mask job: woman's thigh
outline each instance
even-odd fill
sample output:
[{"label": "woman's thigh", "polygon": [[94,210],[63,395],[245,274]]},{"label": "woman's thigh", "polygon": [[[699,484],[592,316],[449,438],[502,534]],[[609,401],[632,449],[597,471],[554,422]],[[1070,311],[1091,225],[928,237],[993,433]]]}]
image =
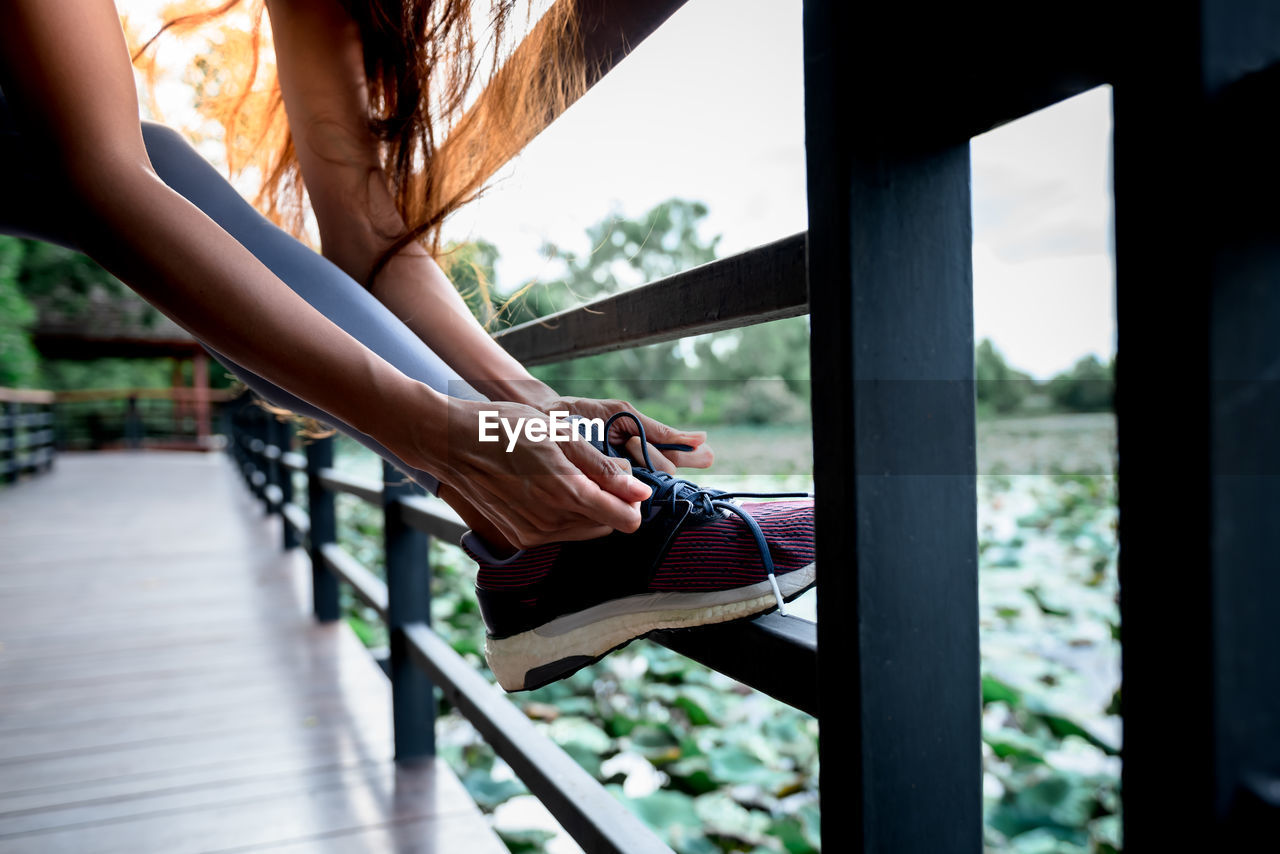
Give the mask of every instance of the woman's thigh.
[{"label": "woman's thigh", "polygon": [[212,218],[267,267],[321,313],[407,375],[447,394],[451,388],[456,392],[461,381],[456,373],[368,290],[335,265],[271,223],[241,197],[235,189],[176,132],[162,125],[143,123],[143,133],[151,161],[161,179]]}]

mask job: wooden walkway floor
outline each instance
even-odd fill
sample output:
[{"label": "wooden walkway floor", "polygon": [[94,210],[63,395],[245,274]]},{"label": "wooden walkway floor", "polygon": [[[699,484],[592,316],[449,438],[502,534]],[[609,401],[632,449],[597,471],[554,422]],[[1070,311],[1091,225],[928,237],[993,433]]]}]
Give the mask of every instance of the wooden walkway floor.
[{"label": "wooden walkway floor", "polygon": [[496,854],[506,851],[452,772],[439,761],[399,768],[391,760],[389,684],[345,624],[319,626],[309,618],[309,568],[301,552],[281,553],[278,521],[265,519],[223,455],[150,452],[62,455],[52,473],[0,492],[0,852],[397,851]]}]

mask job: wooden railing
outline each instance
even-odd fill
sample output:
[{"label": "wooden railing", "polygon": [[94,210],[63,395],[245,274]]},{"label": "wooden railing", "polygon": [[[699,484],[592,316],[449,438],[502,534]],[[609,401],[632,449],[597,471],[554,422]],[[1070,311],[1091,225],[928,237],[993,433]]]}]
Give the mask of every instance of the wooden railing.
[{"label": "wooden railing", "polygon": [[54,394],[48,391],[0,388],[0,480],[9,484],[16,483],[23,474],[35,474],[49,471],[52,467],[55,455],[56,435],[54,427]]},{"label": "wooden railing", "polygon": [[[970,137],[1103,83],[1114,84],[1118,341],[1125,354],[1117,381],[1120,471],[1125,837],[1127,851],[1244,850],[1280,832],[1280,726],[1280,642],[1267,604],[1280,598],[1277,449],[1280,302],[1274,204],[1280,181],[1272,116],[1280,91],[1280,4],[1190,0],[1153,15],[1139,4],[1128,12],[1095,0],[1072,4],[874,4],[805,0],[805,123],[809,232],[503,333],[497,340],[528,363],[545,363],[808,311],[810,315],[819,588],[817,626],[776,617],[659,640],[822,718],[821,801],[828,851],[928,854],[981,851],[983,837],[976,540]],[[425,536],[455,539],[461,526],[421,496],[347,478],[332,470],[324,442],[292,455],[274,425],[241,424],[233,446],[251,484],[284,519],[286,546],[306,536],[315,573],[317,615],[336,619],[339,578],[389,621],[398,756],[431,752],[429,675],[589,852],[667,850],[431,632],[427,611]],[[594,82],[683,3],[577,0]],[[386,514],[388,579],[385,585],[332,542],[335,490],[381,504]],[[307,472],[311,516],[291,504],[282,470]],[[1177,430],[1177,465],[1158,440]],[[1176,427],[1167,406],[1180,400]]]},{"label": "wooden railing", "polygon": [[[536,730],[526,717],[430,629],[428,536],[456,545],[466,528],[441,502],[431,500],[385,462],[383,484],[355,478],[333,469],[331,439],[310,442],[302,455],[292,451],[290,428],[247,399],[230,409],[231,449],[251,490],[283,521],[283,548],[305,544],[312,564],[316,618],[326,621],[339,618],[339,581],[385,620],[392,641],[387,667],[392,683],[397,758],[407,759],[433,752],[433,684],[476,728],[574,837],[588,851],[633,852],[669,850],[560,748]],[[645,286],[502,332],[496,339],[525,362],[542,363],[797,315],[806,311],[804,280],[805,235],[801,234],[737,256],[717,261]],[[774,613],[749,621],[649,636],[655,641],[810,714],[819,713],[816,624]],[[383,509],[387,581],[383,581],[335,542],[335,494],[347,494]],[[306,474],[308,511],[294,502],[291,472]],[[744,289],[743,281],[771,283],[771,288]]]},{"label": "wooden railing", "polygon": [[64,390],[55,392],[59,447],[66,450],[95,450],[115,448],[137,448],[214,450],[215,424],[219,407],[235,397],[235,393],[225,389],[174,387],[170,388],[129,388]]},{"label": "wooden railing", "polygon": [[[384,619],[391,641],[388,660],[381,662],[391,681],[396,759],[409,760],[434,754],[435,686],[464,715],[587,851],[671,853],[661,841],[566,753],[535,728],[534,724],[431,629],[428,537],[456,544],[466,527],[447,508],[404,480],[402,473],[384,462],[384,484],[353,477],[333,469],[333,440],[329,438],[308,442],[303,453],[291,451],[291,429],[246,398],[230,412],[231,441],[228,446],[250,489],[282,520],[282,547],[306,546],[312,568],[314,614],[319,621],[332,621],[341,618],[339,584],[346,583],[353,595]],[[386,582],[336,543],[336,494],[347,494],[383,509]],[[294,501],[293,473],[306,475],[307,510]]]}]

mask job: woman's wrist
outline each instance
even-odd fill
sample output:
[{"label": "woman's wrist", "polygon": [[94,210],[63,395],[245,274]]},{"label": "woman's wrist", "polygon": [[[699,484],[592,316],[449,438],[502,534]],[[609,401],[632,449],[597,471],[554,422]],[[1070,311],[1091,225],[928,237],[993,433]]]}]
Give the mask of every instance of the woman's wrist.
[{"label": "woman's wrist", "polygon": [[422,382],[406,377],[396,391],[396,397],[389,412],[385,416],[384,426],[394,427],[397,432],[387,436],[383,442],[404,462],[428,472],[442,481],[448,468],[447,450],[449,446],[450,407],[451,399]]}]

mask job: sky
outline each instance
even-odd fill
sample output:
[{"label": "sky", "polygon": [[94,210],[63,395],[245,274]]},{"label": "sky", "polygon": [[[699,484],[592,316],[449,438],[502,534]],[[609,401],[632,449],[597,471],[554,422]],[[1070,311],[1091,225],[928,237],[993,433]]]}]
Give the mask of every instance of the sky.
[{"label": "sky", "polygon": [[[485,239],[499,246],[498,286],[506,291],[558,271],[538,253],[543,241],[586,253],[585,228],[609,215],[637,216],[675,195],[707,204],[704,236],[720,235],[721,255],[739,251],[806,229],[801,0],[691,0],[501,171],[484,197],[456,214],[445,226],[446,239]],[[1115,340],[1109,173],[1110,92],[1102,87],[976,138],[972,142],[975,337],[990,337],[1013,365],[1044,379],[1090,353],[1109,360]],[[121,11],[153,14],[159,0],[124,0]],[[162,92],[167,106],[188,97],[176,80]]]}]

